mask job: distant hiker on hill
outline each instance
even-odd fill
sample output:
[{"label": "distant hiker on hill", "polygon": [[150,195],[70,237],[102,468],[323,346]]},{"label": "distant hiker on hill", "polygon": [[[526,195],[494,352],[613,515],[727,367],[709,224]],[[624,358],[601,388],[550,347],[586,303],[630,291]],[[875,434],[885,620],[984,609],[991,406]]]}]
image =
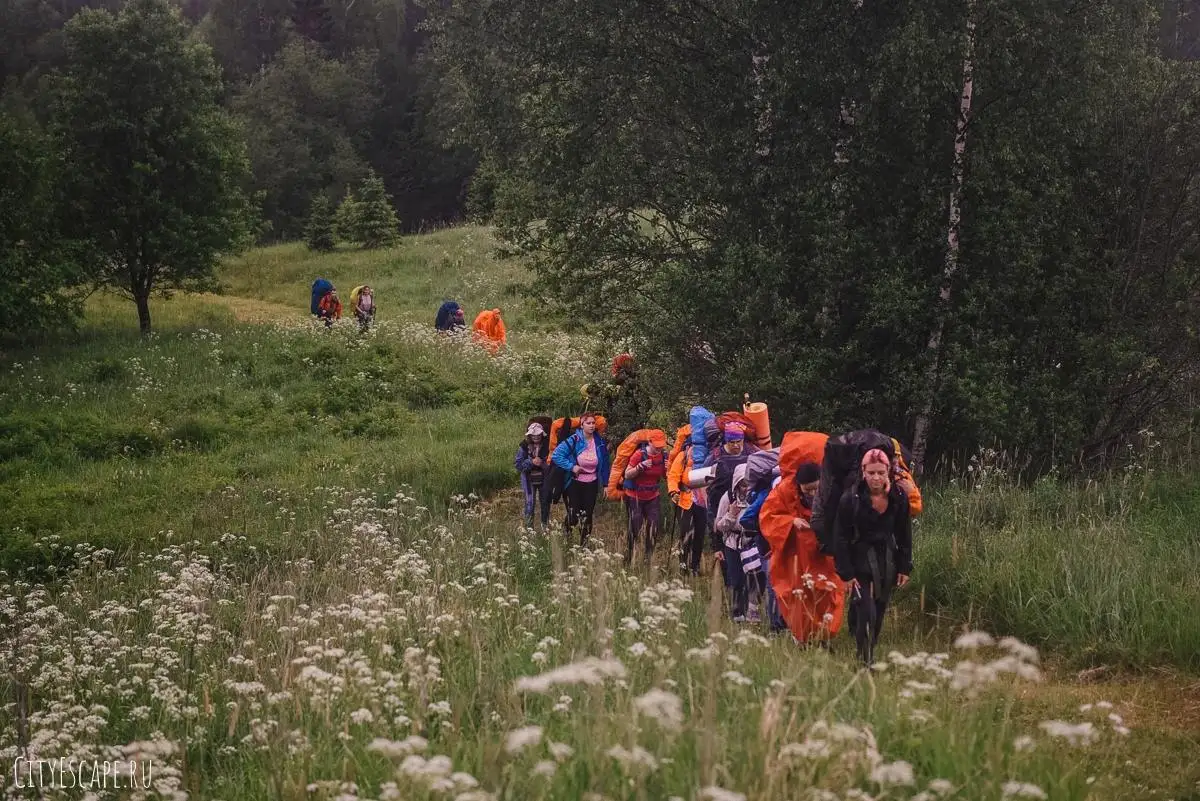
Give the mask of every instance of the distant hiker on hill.
[{"label": "distant hiker on hill", "polygon": [[376,312],[376,308],[372,289],[368,285],[363,285],[354,289],[351,295],[352,308],[360,327],[360,331],[365,333],[373,322]]},{"label": "distant hiker on hill", "polygon": [[439,332],[446,333],[465,328],[465,315],[460,305],[456,301],[447,300],[439,307],[435,321],[435,327]]},{"label": "distant hiker on hill", "polygon": [[544,428],[537,422],[530,424],[524,438],[518,446],[515,458],[515,466],[520,476],[521,484],[525,499],[524,512],[524,519],[526,527],[533,527],[534,509],[540,509],[542,529],[548,525],[549,504],[541,503],[544,490],[544,479],[549,460],[548,440]]},{"label": "distant hiker on hill", "polygon": [[311,290],[311,303],[310,308],[311,314],[315,317],[320,318],[320,302],[328,293],[334,289],[334,285],[328,279],[320,278],[314,281]]},{"label": "distant hiker on hill", "polygon": [[331,328],[335,320],[340,320],[342,313],[342,305],[338,296],[336,289],[332,289],[322,297],[318,306],[318,317],[324,321],[327,328]]},{"label": "distant hiker on hill", "polygon": [[482,345],[491,355],[496,355],[506,343],[506,328],[501,316],[501,312],[499,308],[481,311],[474,321],[473,328],[475,341]]},{"label": "distant hiker on hill", "polygon": [[846,489],[839,499],[833,541],[833,547],[837,573],[850,589],[851,623],[860,659],[869,666],[874,662],[874,651],[893,590],[907,585],[913,568],[910,499],[899,483],[891,480],[893,465],[888,453],[878,447],[867,452],[861,460],[861,478]]}]

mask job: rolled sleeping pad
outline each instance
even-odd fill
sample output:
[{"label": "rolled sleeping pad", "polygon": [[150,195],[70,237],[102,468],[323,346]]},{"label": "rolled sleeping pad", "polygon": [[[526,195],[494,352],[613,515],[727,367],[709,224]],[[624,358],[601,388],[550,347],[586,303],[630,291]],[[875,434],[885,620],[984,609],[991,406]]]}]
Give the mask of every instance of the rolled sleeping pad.
[{"label": "rolled sleeping pad", "polygon": [[698,489],[706,486],[714,480],[717,468],[715,464],[708,467],[698,468],[694,468],[688,472],[685,483],[689,489]]},{"label": "rolled sleeping pad", "polygon": [[761,402],[744,403],[744,414],[753,424],[756,437],[754,444],[761,449],[769,451],[772,447],[768,408],[766,404]]}]

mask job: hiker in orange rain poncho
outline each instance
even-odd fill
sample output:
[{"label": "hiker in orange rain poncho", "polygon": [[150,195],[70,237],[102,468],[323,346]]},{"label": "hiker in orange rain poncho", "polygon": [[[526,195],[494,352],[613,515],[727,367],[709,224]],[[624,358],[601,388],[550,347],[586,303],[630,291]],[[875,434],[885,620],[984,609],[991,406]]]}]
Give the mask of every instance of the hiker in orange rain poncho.
[{"label": "hiker in orange rain poncho", "polygon": [[770,493],[759,514],[760,531],[770,544],[770,578],[783,617],[796,640],[801,643],[827,641],[839,632],[843,621],[845,585],[837,574],[833,557],[820,552],[816,535],[808,524],[812,514],[812,501],[819,483],[820,471],[827,435],[813,432],[787,432],[780,447],[780,481]]},{"label": "hiker in orange rain poncho", "polygon": [[493,355],[497,354],[506,341],[506,328],[501,316],[501,311],[498,307],[490,310],[485,309],[474,319],[473,328],[475,341],[480,344]]}]

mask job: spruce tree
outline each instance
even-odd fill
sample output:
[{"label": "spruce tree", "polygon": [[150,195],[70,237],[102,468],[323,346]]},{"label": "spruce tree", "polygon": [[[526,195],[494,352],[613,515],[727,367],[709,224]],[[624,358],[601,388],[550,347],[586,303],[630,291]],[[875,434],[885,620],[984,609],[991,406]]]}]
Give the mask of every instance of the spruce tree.
[{"label": "spruce tree", "polygon": [[372,170],[360,187],[357,214],[357,238],[365,248],[379,248],[394,243],[398,236],[399,219],[386,193],[382,180]]},{"label": "spruce tree", "polygon": [[312,200],[305,233],[305,240],[307,245],[312,251],[328,252],[333,250],[335,246],[334,217],[333,207],[324,193],[317,193]]},{"label": "spruce tree", "polygon": [[347,187],[346,194],[337,209],[334,219],[334,228],[337,239],[347,242],[355,242],[360,241],[359,234],[359,203],[356,199],[351,188]]}]

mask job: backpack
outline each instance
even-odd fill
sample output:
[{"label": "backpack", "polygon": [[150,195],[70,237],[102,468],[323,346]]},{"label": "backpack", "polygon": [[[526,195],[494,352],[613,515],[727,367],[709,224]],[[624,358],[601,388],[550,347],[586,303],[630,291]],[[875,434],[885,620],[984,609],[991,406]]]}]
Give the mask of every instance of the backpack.
[{"label": "backpack", "polygon": [[[580,427],[580,417],[562,417],[552,421],[548,428],[548,437],[550,451],[552,454],[558,444],[567,439]],[[596,433],[602,437],[607,434],[607,419],[601,415],[596,415]]]},{"label": "backpack", "polygon": [[780,474],[779,465],[780,455],[777,449],[763,450],[750,454],[747,460],[747,479],[752,490],[769,489],[773,479]]},{"label": "backpack", "polygon": [[609,500],[619,500],[624,497],[624,489],[632,488],[632,482],[624,480],[624,473],[633,454],[647,445],[651,436],[656,433],[665,436],[664,432],[658,429],[640,429],[627,436],[617,449],[611,466],[605,493]]},{"label": "backpack", "polygon": [[686,446],[691,438],[691,428],[690,424],[685,424],[678,429],[671,449],[667,457],[667,464],[672,463],[676,457]]},{"label": "backpack", "polygon": [[824,550],[832,542],[840,500],[846,488],[855,484],[860,476],[862,458],[869,451],[877,448],[889,454],[890,464],[895,465],[895,440],[883,433],[869,428],[840,435],[827,441],[824,450],[819,488],[813,504],[812,527]]},{"label": "backpack", "polygon": [[456,301],[447,300],[440,306],[435,319],[435,328],[438,330],[449,330],[452,326],[457,312],[461,307]]},{"label": "backpack", "polygon": [[689,425],[691,442],[693,446],[693,462],[698,466],[704,464],[708,453],[708,445],[705,428],[709,421],[715,419],[715,415],[707,409],[701,406],[694,406],[689,412]]},{"label": "backpack", "polygon": [[312,315],[317,315],[319,311],[319,305],[322,298],[334,288],[332,282],[323,278],[319,278],[312,284],[312,293],[310,311]]}]

